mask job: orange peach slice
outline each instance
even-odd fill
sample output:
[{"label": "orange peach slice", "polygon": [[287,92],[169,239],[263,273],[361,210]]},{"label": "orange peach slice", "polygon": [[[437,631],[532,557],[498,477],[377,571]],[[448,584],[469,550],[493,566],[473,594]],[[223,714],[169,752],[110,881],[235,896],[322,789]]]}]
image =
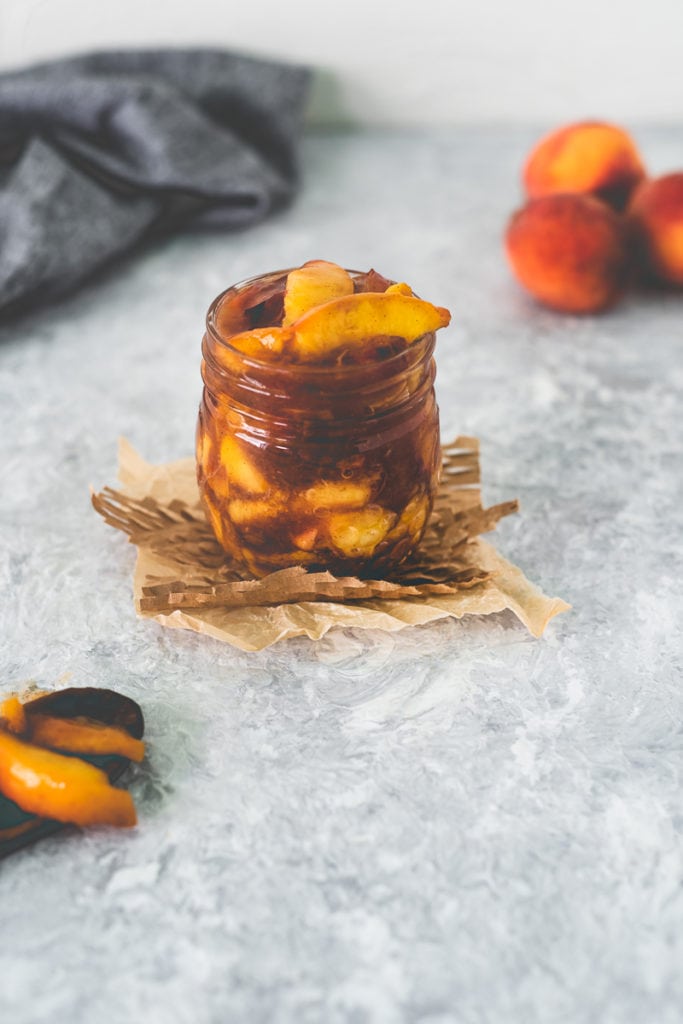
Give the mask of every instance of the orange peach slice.
[{"label": "orange peach slice", "polygon": [[255,552],[244,546],[240,553],[240,559],[256,576],[261,577],[280,569],[303,565],[313,565],[319,557],[314,550],[308,551],[300,549],[284,552],[263,554],[259,552]]},{"label": "orange peach slice", "polygon": [[354,286],[352,278],[343,268],[331,262],[320,260],[306,262],[302,267],[288,273],[284,298],[284,308],[283,327],[293,323],[310,310],[333,299],[353,294]]},{"label": "orange peach slice", "polygon": [[401,282],[390,285],[383,294],[400,294],[410,296],[414,295],[412,289],[406,282]]},{"label": "orange peach slice", "polygon": [[27,728],[27,718],[22,704],[17,695],[12,695],[4,699],[0,704],[0,724],[15,734],[22,734],[26,732]]},{"label": "orange peach slice", "polygon": [[285,509],[276,501],[264,499],[233,499],[228,506],[228,510],[231,521],[237,526],[244,526],[285,515]]},{"label": "orange peach slice", "polygon": [[292,535],[292,541],[297,548],[303,551],[309,552],[314,549],[318,536],[318,528],[313,526]]},{"label": "orange peach slice", "polygon": [[[289,336],[285,328],[274,326],[272,327],[256,328],[242,333],[236,334],[230,338],[229,345],[249,358],[261,361],[272,361],[281,356],[285,344]],[[215,354],[218,361],[231,373],[241,373],[241,367],[239,360],[229,348],[216,345]]]},{"label": "orange peach slice", "polygon": [[372,490],[372,482],[367,480],[357,482],[337,481],[320,481],[303,492],[302,497],[306,505],[313,510],[323,509],[332,510],[343,508],[361,508],[369,501]]},{"label": "orange peach slice", "polygon": [[386,536],[396,519],[395,513],[377,506],[371,506],[358,511],[333,513],[327,519],[327,528],[331,543],[340,552],[349,557],[370,557],[377,547]]},{"label": "orange peach slice", "polygon": [[408,535],[414,540],[420,536],[425,526],[429,510],[429,499],[426,494],[420,493],[413,496],[405,507],[396,524],[387,537],[388,540],[397,540],[404,535]]},{"label": "orange peach slice", "polygon": [[130,828],[136,824],[136,811],[129,792],[112,787],[105,772],[80,759],[52,752],[25,742],[0,729],[0,791],[26,811],[47,818],[83,826],[104,824]]},{"label": "orange peach slice", "polygon": [[206,477],[210,477],[210,462],[213,445],[212,438],[203,426],[197,429],[196,440],[196,460],[203,473]]},{"label": "orange peach slice", "polygon": [[228,478],[225,470],[220,468],[205,479],[205,485],[210,491],[214,498],[218,499],[221,503],[228,500],[230,496],[230,487]]},{"label": "orange peach slice", "polygon": [[309,362],[323,359],[336,350],[343,347],[360,348],[377,336],[391,336],[400,337],[410,344],[423,335],[445,326],[450,322],[450,314],[447,310],[420,299],[399,293],[360,293],[333,300],[310,311],[291,326],[292,337],[288,344],[300,361]]},{"label": "orange peach slice", "polygon": [[221,515],[216,506],[210,499],[205,491],[202,497],[204,507],[210,524],[214,534],[220,545],[226,550],[232,550],[231,540],[233,539],[228,533]]},{"label": "orange peach slice", "polygon": [[81,718],[73,719],[65,719],[42,714],[31,714],[29,723],[30,741],[40,746],[79,754],[111,754],[120,755],[138,763],[143,760],[145,749],[143,740],[136,739],[124,730],[95,721]]},{"label": "orange peach slice", "polygon": [[267,480],[252,463],[237,440],[229,434],[222,438],[220,448],[220,462],[227,474],[230,481],[239,488],[251,494],[266,494],[270,488]]}]

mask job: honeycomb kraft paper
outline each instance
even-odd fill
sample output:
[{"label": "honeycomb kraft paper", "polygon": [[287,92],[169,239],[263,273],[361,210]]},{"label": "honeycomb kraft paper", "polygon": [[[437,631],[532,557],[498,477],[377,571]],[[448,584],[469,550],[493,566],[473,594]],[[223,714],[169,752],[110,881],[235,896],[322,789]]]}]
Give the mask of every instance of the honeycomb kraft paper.
[{"label": "honeycomb kraft paper", "polygon": [[317,640],[334,626],[396,630],[446,617],[490,614],[509,609],[538,637],[552,617],[570,607],[561,599],[547,597],[478,535],[493,529],[501,517],[517,510],[516,500],[486,509],[481,506],[478,440],[461,436],[444,449],[442,482],[421,548],[387,580],[338,579],[326,572],[310,573],[299,567],[277,571],[262,579],[254,579],[225,556],[214,537],[202,510],[192,458],[161,465],[147,463],[124,438],[119,445],[119,491],[108,487],[91,497],[95,508],[109,524],[125,532],[139,550],[134,575],[134,596],[137,613],[170,627],[191,629],[253,652],[284,638],[303,635]]}]

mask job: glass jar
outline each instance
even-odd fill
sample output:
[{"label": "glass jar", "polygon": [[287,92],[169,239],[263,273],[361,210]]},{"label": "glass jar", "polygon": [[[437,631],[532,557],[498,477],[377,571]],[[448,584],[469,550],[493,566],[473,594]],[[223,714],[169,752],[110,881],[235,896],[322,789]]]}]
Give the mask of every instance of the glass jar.
[{"label": "glass jar", "polygon": [[197,475],[202,500],[217,539],[227,553],[258,576],[296,564],[337,574],[376,577],[402,562],[419,544],[431,510],[441,468],[438,409],[434,391],[434,333],[426,334],[408,346],[388,337],[368,362],[324,365],[264,361],[246,354],[230,345],[230,337],[250,327],[245,304],[258,302],[259,323],[279,324],[287,270],[244,281],[216,297],[208,312],[202,348],[204,385],[197,430]]}]

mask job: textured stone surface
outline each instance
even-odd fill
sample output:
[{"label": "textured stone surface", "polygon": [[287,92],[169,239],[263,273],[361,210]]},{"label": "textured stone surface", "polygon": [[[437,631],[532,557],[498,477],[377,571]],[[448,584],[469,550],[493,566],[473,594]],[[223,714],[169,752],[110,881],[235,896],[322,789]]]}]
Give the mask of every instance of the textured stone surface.
[{"label": "textured stone surface", "polygon": [[[469,1024],[473,1022],[679,1022],[683,1003],[683,872],[680,506],[682,297],[635,295],[603,318],[566,319],[532,306],[511,282],[500,249],[501,226],[517,200],[516,172],[536,131],[483,129],[437,134],[310,137],[305,148],[305,187],[294,209],[246,234],[178,238],[121,267],[68,301],[0,331],[0,580],[0,660],[3,684],[102,684],[137,698],[146,712],[149,758],[132,783],[142,822],[135,834],[62,834],[0,863],[0,1017],[15,1024],[147,1021],[151,1024],[285,1023]],[[334,632],[318,644],[294,640],[252,656],[135,618],[130,598],[133,549],[90,510],[88,486],[114,482],[117,435],[123,433],[152,461],[190,453],[199,391],[199,344],[204,308],[227,282],[320,256],[407,279],[422,295],[453,308],[453,325],[439,342],[438,385],[444,437],[470,432],[481,437],[486,501],[520,496],[523,513],[500,527],[497,545],[539,584],[575,604],[536,642],[510,617],[438,623],[402,633]],[[681,165],[683,131],[639,132],[654,171]]]}]

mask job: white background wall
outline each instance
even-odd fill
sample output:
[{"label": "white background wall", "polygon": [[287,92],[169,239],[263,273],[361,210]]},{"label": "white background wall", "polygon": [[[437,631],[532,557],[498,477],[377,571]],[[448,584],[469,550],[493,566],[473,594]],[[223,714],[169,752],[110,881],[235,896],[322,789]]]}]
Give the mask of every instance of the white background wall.
[{"label": "white background wall", "polygon": [[314,120],[350,120],[371,123],[412,124],[426,122],[519,121],[551,122],[593,115],[625,122],[683,119],[683,0],[338,0],[97,0],[0,0],[0,70],[88,48],[159,45],[210,45],[229,47],[310,63],[325,71],[315,91],[311,114]]}]

